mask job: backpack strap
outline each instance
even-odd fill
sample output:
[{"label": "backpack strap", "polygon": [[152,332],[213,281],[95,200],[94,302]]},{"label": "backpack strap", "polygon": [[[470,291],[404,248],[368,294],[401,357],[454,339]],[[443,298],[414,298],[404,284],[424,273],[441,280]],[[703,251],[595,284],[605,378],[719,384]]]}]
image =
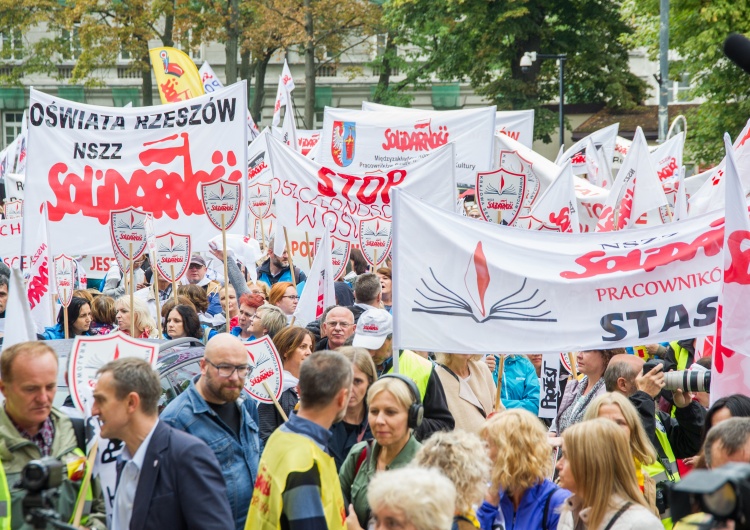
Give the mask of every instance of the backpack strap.
[{"label": "backpack strap", "polygon": [[366,445],[364,446],[357,459],[355,466],[355,471],[354,476],[356,477],[364,461],[366,460],[368,452],[368,448],[370,448],[372,444],[372,440],[368,440]]},{"label": "backpack strap", "polygon": [[82,418],[70,418],[73,428],[78,448],[85,454],[87,453],[86,449],[85,420]]},{"label": "backpack strap", "polygon": [[616,521],[622,516],[625,511],[627,511],[632,504],[632,502],[626,502],[610,520],[604,530],[610,530],[613,526]]}]

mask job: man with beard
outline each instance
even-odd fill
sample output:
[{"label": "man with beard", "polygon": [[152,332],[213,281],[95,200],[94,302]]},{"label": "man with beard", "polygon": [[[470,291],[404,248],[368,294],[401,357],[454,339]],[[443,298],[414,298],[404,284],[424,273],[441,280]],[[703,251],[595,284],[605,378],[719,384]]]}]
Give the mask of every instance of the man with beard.
[{"label": "man with beard", "polygon": [[[258,267],[257,272],[258,281],[261,281],[271,286],[280,281],[285,282],[292,282],[289,260],[286,248],[280,257],[273,252],[274,244],[274,238],[269,242],[268,251],[268,259]],[[306,281],[306,275],[295,265],[294,270],[295,279],[294,283],[299,284]]]},{"label": "man with beard", "polygon": [[215,335],[207,344],[201,364],[201,375],[196,377],[187,389],[168,405],[161,415],[161,419],[167,424],[200,438],[214,451],[221,467],[236,528],[243,529],[257,473],[260,450],[257,407],[253,399],[241,399],[242,389],[250,372],[247,352],[240,339],[228,333]]},{"label": "man with beard", "polygon": [[343,419],[348,405],[353,379],[352,363],[342,354],[331,351],[320,351],[312,354],[301,364],[298,387],[300,396],[299,411],[273,433],[268,440],[260,462],[258,474],[245,528],[249,530],[265,530],[281,528],[309,528],[344,529],[346,516],[341,488],[334,459],[326,451],[331,434],[330,429],[333,424]]}]

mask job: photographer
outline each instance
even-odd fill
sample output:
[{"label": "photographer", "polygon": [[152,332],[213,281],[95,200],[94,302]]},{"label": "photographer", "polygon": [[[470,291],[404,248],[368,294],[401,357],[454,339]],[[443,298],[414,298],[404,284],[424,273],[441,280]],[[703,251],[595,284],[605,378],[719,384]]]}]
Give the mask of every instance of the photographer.
[{"label": "photographer", "polygon": [[[3,472],[0,478],[0,507],[5,506],[6,510],[0,510],[0,525],[4,528],[18,529],[31,527],[24,523],[23,504],[25,498],[32,495],[18,485],[22,471],[29,462],[51,456],[63,462],[62,483],[55,496],[48,496],[52,508],[60,515],[61,521],[72,523],[75,509],[79,503],[84,503],[81,524],[86,527],[106,529],[104,504],[96,480],[82,492],[80,487],[86,468],[86,456],[79,447],[72,422],[66,415],[52,406],[57,387],[58,361],[55,352],[43,342],[23,342],[3,350],[0,360],[0,389],[5,397],[4,407],[0,411],[0,456]],[[7,510],[8,503],[12,509]]]},{"label": "photographer", "polygon": [[674,417],[657,409],[654,401],[664,386],[663,366],[659,364],[647,373],[643,374],[644,361],[633,355],[618,355],[612,358],[604,375],[606,390],[612,392],[619,392],[628,397],[640,414],[642,423],[658,457],[657,462],[647,467],[647,471],[657,484],[657,505],[664,523],[669,527],[671,523],[664,521],[670,518],[664,482],[676,482],[680,480],[676,460],[693,456],[700,450],[705,411],[698,403],[692,401],[691,394],[678,389],[673,392],[673,397],[676,408]]}]

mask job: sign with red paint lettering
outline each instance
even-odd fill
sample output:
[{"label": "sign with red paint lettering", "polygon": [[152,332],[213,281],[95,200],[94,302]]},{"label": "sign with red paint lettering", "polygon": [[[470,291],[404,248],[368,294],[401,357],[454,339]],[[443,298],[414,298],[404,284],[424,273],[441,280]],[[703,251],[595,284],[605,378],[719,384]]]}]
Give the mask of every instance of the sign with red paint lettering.
[{"label": "sign with red paint lettering", "polygon": [[176,282],[180,280],[188,269],[191,253],[191,236],[172,232],[168,233],[156,236],[156,266],[160,275],[171,282]]},{"label": "sign with red paint lettering", "polygon": [[202,196],[205,210],[209,219],[214,226],[220,230],[231,228],[235,221],[241,208],[241,184],[234,183],[221,179],[213,183],[201,185]]},{"label": "sign with red paint lettering", "polygon": [[383,263],[389,254],[392,242],[391,221],[385,219],[381,217],[375,217],[361,220],[359,229],[360,237],[359,241],[362,254],[370,266],[377,267]]},{"label": "sign with red paint lettering", "polygon": [[5,219],[20,219],[23,215],[23,200],[13,200],[5,203],[4,209],[5,215]]},{"label": "sign with red paint lettering", "polygon": [[244,388],[247,393],[260,402],[273,403],[272,395],[278,400],[282,392],[283,376],[283,370],[280,357],[270,337],[266,336],[244,344],[248,353],[249,363],[252,367]]},{"label": "sign with red paint lettering", "polygon": [[[35,90],[31,90],[29,116],[29,154],[24,193],[27,227],[33,234],[41,221],[40,206],[48,204],[50,240],[55,242],[55,251],[73,255],[101,255],[109,253],[106,234],[111,212],[132,209],[153,215],[155,234],[176,231],[192,234],[194,251],[206,251],[215,231],[206,221],[206,211],[202,200],[201,185],[215,182],[220,179],[246,187],[247,169],[247,120],[246,90],[243,82],[189,100],[152,107],[115,108],[90,105],[65,100]],[[232,233],[244,235],[246,231],[245,206],[239,215],[242,222],[233,226]]]},{"label": "sign with red paint lettering", "polygon": [[71,301],[75,287],[74,281],[75,279],[73,259],[63,254],[53,258],[56,289],[57,295],[60,302],[64,307],[68,307]]},{"label": "sign with red paint lettering", "polygon": [[123,210],[111,212],[111,220],[110,227],[112,240],[114,244],[115,251],[120,253],[125,258],[134,260],[141,256],[146,249],[147,241],[147,231],[146,229],[147,217],[146,213],[131,208]]},{"label": "sign with red paint lettering", "polygon": [[91,407],[93,403],[93,392],[98,378],[97,371],[108,362],[125,357],[136,357],[144,360],[155,368],[158,354],[158,343],[135,339],[119,331],[110,334],[97,336],[77,336],[74,341],[69,360],[69,376],[70,394],[77,409],[86,415],[90,415]]},{"label": "sign with red paint lettering", "polygon": [[255,184],[250,186],[248,192],[248,206],[252,214],[257,218],[266,218],[270,213],[273,200],[272,184]]}]

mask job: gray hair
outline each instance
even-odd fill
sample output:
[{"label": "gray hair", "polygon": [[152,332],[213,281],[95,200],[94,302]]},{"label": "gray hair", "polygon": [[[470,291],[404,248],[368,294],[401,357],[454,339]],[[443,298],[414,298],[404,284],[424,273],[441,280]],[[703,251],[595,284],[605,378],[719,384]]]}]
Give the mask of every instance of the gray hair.
[{"label": "gray hair", "polygon": [[619,378],[623,378],[633,385],[638,374],[638,368],[627,362],[616,362],[614,363],[609,363],[603,375],[604,382],[607,392],[615,392],[619,391],[617,384]]},{"label": "gray hair", "polygon": [[717,442],[721,444],[721,448],[730,456],[735,454],[739,451],[747,444],[750,439],[750,418],[738,418],[729,419],[720,423],[708,431],[704,445],[704,453],[707,466],[712,468],[712,451],[714,446]]},{"label": "gray hair", "polygon": [[323,408],[330,404],[336,397],[342,388],[351,388],[353,377],[353,370],[351,361],[338,352],[327,350],[321,350],[310,355],[300,366],[299,384],[300,406],[307,409]]},{"label": "gray hair", "polygon": [[255,311],[263,310],[260,320],[263,327],[271,339],[280,331],[287,326],[287,320],[286,316],[280,308],[266,302]]},{"label": "gray hair", "polygon": [[158,374],[149,363],[136,357],[123,357],[107,363],[98,370],[97,376],[108,372],[112,374],[116,398],[121,401],[129,394],[133,392],[139,395],[141,411],[150,416],[156,416],[158,412],[158,402],[161,396],[161,386]]},{"label": "gray hair", "polygon": [[9,287],[9,276],[2,273],[0,273],[0,286],[4,286]]},{"label": "gray hair", "polygon": [[354,293],[356,302],[366,304],[375,302],[382,291],[382,287],[379,277],[373,273],[365,273],[357,277],[354,287]]},{"label": "gray hair", "polygon": [[373,513],[377,514],[380,509],[387,507],[397,511],[413,524],[416,530],[450,530],[452,526],[456,499],[456,489],[452,482],[435,468],[425,469],[421,468],[407,467],[376,473],[370,482],[367,493],[367,499]]}]

